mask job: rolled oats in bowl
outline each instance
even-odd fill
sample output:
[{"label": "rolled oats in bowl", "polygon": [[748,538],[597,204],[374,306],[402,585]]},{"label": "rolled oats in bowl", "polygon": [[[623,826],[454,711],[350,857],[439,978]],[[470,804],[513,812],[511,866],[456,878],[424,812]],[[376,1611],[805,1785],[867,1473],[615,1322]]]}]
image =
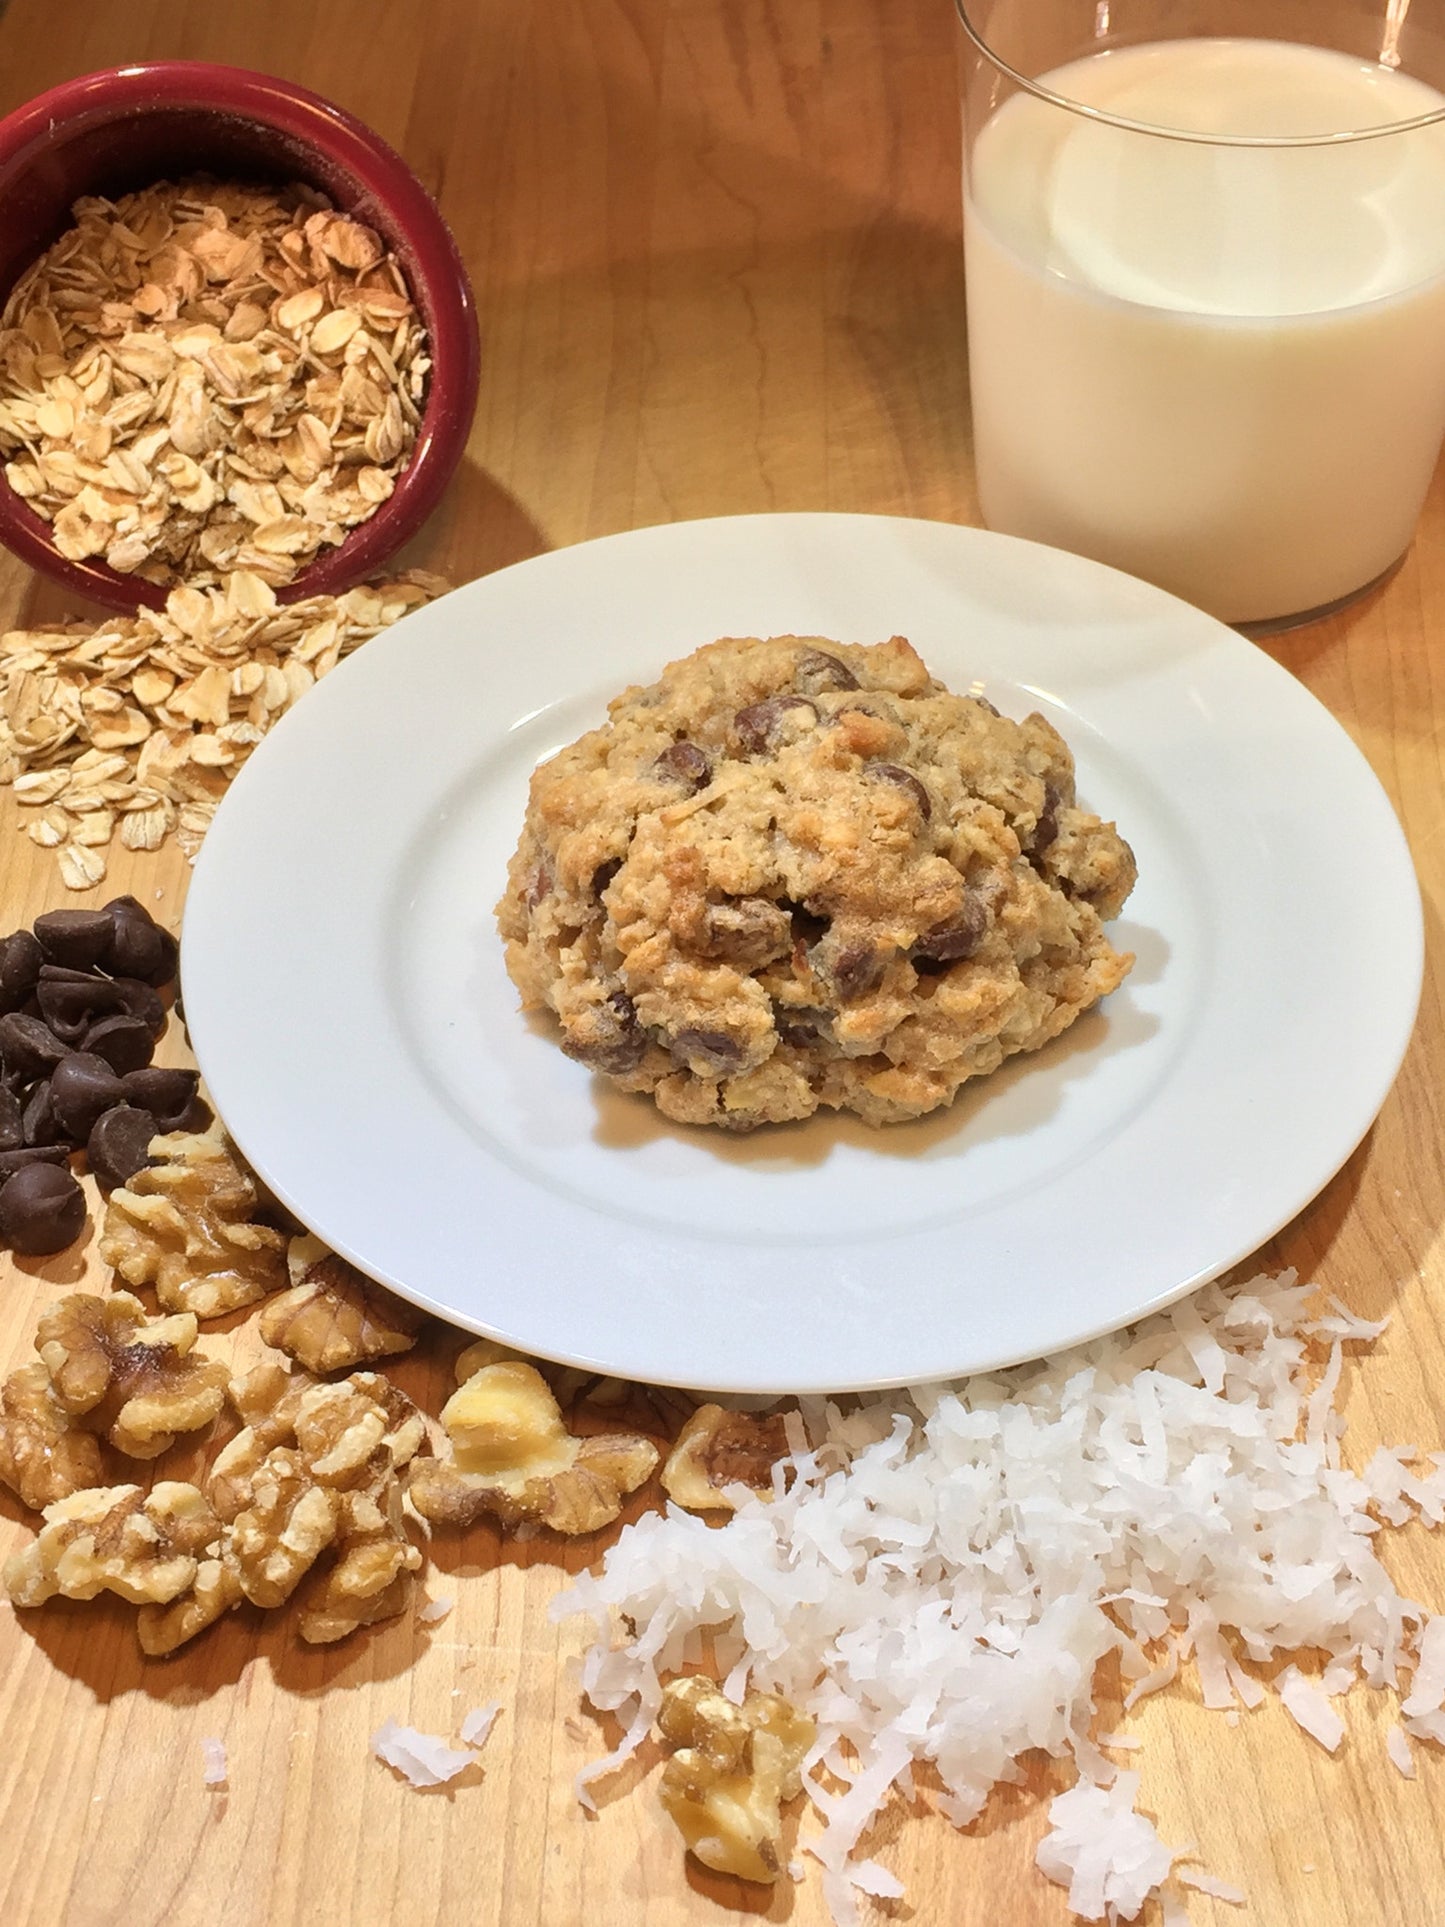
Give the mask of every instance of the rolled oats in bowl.
[{"label": "rolled oats in bowl", "polygon": [[52,526],[55,549],[70,561],[92,559],[156,585],[211,587],[238,568],[281,587],[385,503],[415,441],[430,368],[427,339],[401,268],[375,232],[310,187],[194,179],[158,182],[112,200],[91,195],[74,204],[74,224],[19,278],[0,316],[0,453],[7,485]]}]

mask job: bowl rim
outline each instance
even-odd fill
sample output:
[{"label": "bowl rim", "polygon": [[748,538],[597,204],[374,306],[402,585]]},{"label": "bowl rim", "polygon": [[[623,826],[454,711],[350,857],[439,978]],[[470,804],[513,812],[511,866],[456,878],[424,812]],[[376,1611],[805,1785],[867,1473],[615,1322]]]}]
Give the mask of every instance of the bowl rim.
[{"label": "bowl rim", "polygon": [[[360,185],[386,211],[392,226],[406,237],[412,290],[428,330],[429,386],[415,443],[387,501],[336,545],[322,550],[294,580],[275,590],[282,603],[322,594],[338,594],[364,580],[419,529],[437,504],[465,450],[479,387],[480,349],[475,299],[459,248],[436,203],[399,152],[357,116],[307,87],[261,71],[206,61],[160,60],[125,63],[64,80],[0,118],[0,175],[50,140],[60,123],[72,129],[145,112],[219,109],[285,135],[319,154]],[[163,606],[171,589],[111,569],[98,560],[72,561],[55,550],[49,524],[0,478],[0,541],[29,566],[106,607],[126,613]]]}]

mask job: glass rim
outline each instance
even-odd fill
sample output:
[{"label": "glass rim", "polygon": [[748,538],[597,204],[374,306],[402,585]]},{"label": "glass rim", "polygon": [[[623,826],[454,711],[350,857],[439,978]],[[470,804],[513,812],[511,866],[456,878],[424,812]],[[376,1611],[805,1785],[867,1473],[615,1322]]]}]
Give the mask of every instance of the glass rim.
[{"label": "glass rim", "polygon": [[[1081,118],[1130,132],[1211,147],[1254,149],[1285,149],[1337,146],[1399,134],[1445,123],[1445,107],[1405,119],[1318,134],[1286,135],[1237,135],[1193,130],[1136,120],[1099,108],[1052,89],[1008,64],[990,45],[970,18],[964,0],[953,0],[962,29],[978,51],[996,71],[1033,97]],[[1375,62],[1386,71],[1393,71],[1386,62]],[[1241,36],[1213,36],[1220,38],[1237,38]]]}]

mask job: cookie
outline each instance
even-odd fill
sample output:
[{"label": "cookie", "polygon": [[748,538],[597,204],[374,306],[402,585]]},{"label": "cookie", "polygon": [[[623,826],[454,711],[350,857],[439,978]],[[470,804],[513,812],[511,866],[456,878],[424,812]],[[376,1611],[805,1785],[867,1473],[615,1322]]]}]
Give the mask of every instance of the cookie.
[{"label": "cookie", "polygon": [[948,1103],[964,1083],[1050,1041],[1123,980],[1134,960],[1111,947],[1102,924],[1119,912],[1136,878],[1133,854],[1113,826],[1076,806],[1071,753],[1042,716],[1009,721],[982,698],[949,694],[901,636],[871,647],[789,636],[718,641],[669,666],[655,684],[627,690],[610,705],[610,719],[538,767],[498,916],[510,973],[526,1007],[554,1013],[564,1051],[628,1091],[648,1093],[671,1120],[740,1130],[806,1118],[821,1107],[853,1111],[873,1125],[915,1118]]}]

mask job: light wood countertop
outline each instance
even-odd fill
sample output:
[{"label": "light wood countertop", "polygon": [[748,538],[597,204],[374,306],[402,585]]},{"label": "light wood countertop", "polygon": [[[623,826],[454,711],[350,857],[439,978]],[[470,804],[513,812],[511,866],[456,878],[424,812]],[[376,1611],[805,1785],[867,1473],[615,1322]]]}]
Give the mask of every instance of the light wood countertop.
[{"label": "light wood countertop", "polygon": [[[284,73],[341,102],[394,143],[438,197],[475,279],[484,345],[481,396],[464,470],[406,559],[461,580],[615,529],[694,516],[791,508],[873,511],[977,522],[968,429],[952,8],[935,0],[290,0],[218,8],[192,0],[12,0],[0,9],[0,112],[75,73],[144,56],[204,57]],[[119,1602],[0,1612],[0,1921],[102,1927],[432,1922],[487,1927],[695,1927],[745,1915],[818,1927],[827,1920],[816,1871],[769,1894],[707,1874],[685,1859],[640,1770],[623,1773],[591,1819],[572,1800],[572,1774],[610,1742],[568,1673],[580,1634],[548,1621],[548,1599],[599,1547],[476,1532],[436,1542],[431,1590],[456,1604],[435,1627],[405,1617],[329,1650],[303,1647],[280,1615],[234,1614],[170,1662],[145,1662]],[[1267,644],[1340,718],[1394,799],[1418,865],[1427,916],[1428,978],[1406,1066],[1373,1131],[1315,1203],[1259,1256],[1263,1267],[1294,1265],[1391,1329],[1373,1352],[1347,1363],[1341,1398],[1355,1461],[1379,1439],[1445,1447],[1445,1185],[1439,1095],[1445,1052],[1439,905],[1445,892],[1445,476],[1438,478],[1415,548],[1389,582],[1343,614]],[[1184,1683],[1136,1709],[1144,1801],[1167,1841],[1197,1841],[1205,1866],[1248,1890],[1248,1911],[1196,1899],[1198,1927],[1429,1927],[1445,1918],[1445,1764],[1425,1746],[1407,1784],[1382,1750],[1394,1707],[1361,1689],[1344,1704],[1349,1738],[1331,1759],[1271,1703],[1231,1728]],[[1068,1912],[1031,1863],[1054,1777],[1043,1767],[962,1836],[919,1801],[891,1808],[871,1845],[908,1888],[873,1917],[963,1927],[1054,1927]],[[6,930],[48,908],[133,891],[176,926],[187,882],[180,856],[114,853],[105,885],[72,899],[0,793],[0,881]],[[480,1763],[449,1789],[417,1794],[368,1757],[368,1737],[388,1716],[440,1734],[492,1697],[505,1707]],[[91,1246],[47,1261],[0,1259],[0,1367],[28,1359],[37,1310],[99,1267]],[[1404,1592],[1445,1607],[1445,1545],[1414,1529],[1388,1535],[1386,1557]],[[57,590],[0,558],[0,630],[69,612]],[[456,1346],[437,1338],[397,1377],[436,1412]],[[201,1738],[225,1741],[229,1788],[203,1788]],[[30,1531],[22,1507],[0,1495],[0,1554]],[[1339,918],[1351,917],[1350,850],[1338,851]]]}]

